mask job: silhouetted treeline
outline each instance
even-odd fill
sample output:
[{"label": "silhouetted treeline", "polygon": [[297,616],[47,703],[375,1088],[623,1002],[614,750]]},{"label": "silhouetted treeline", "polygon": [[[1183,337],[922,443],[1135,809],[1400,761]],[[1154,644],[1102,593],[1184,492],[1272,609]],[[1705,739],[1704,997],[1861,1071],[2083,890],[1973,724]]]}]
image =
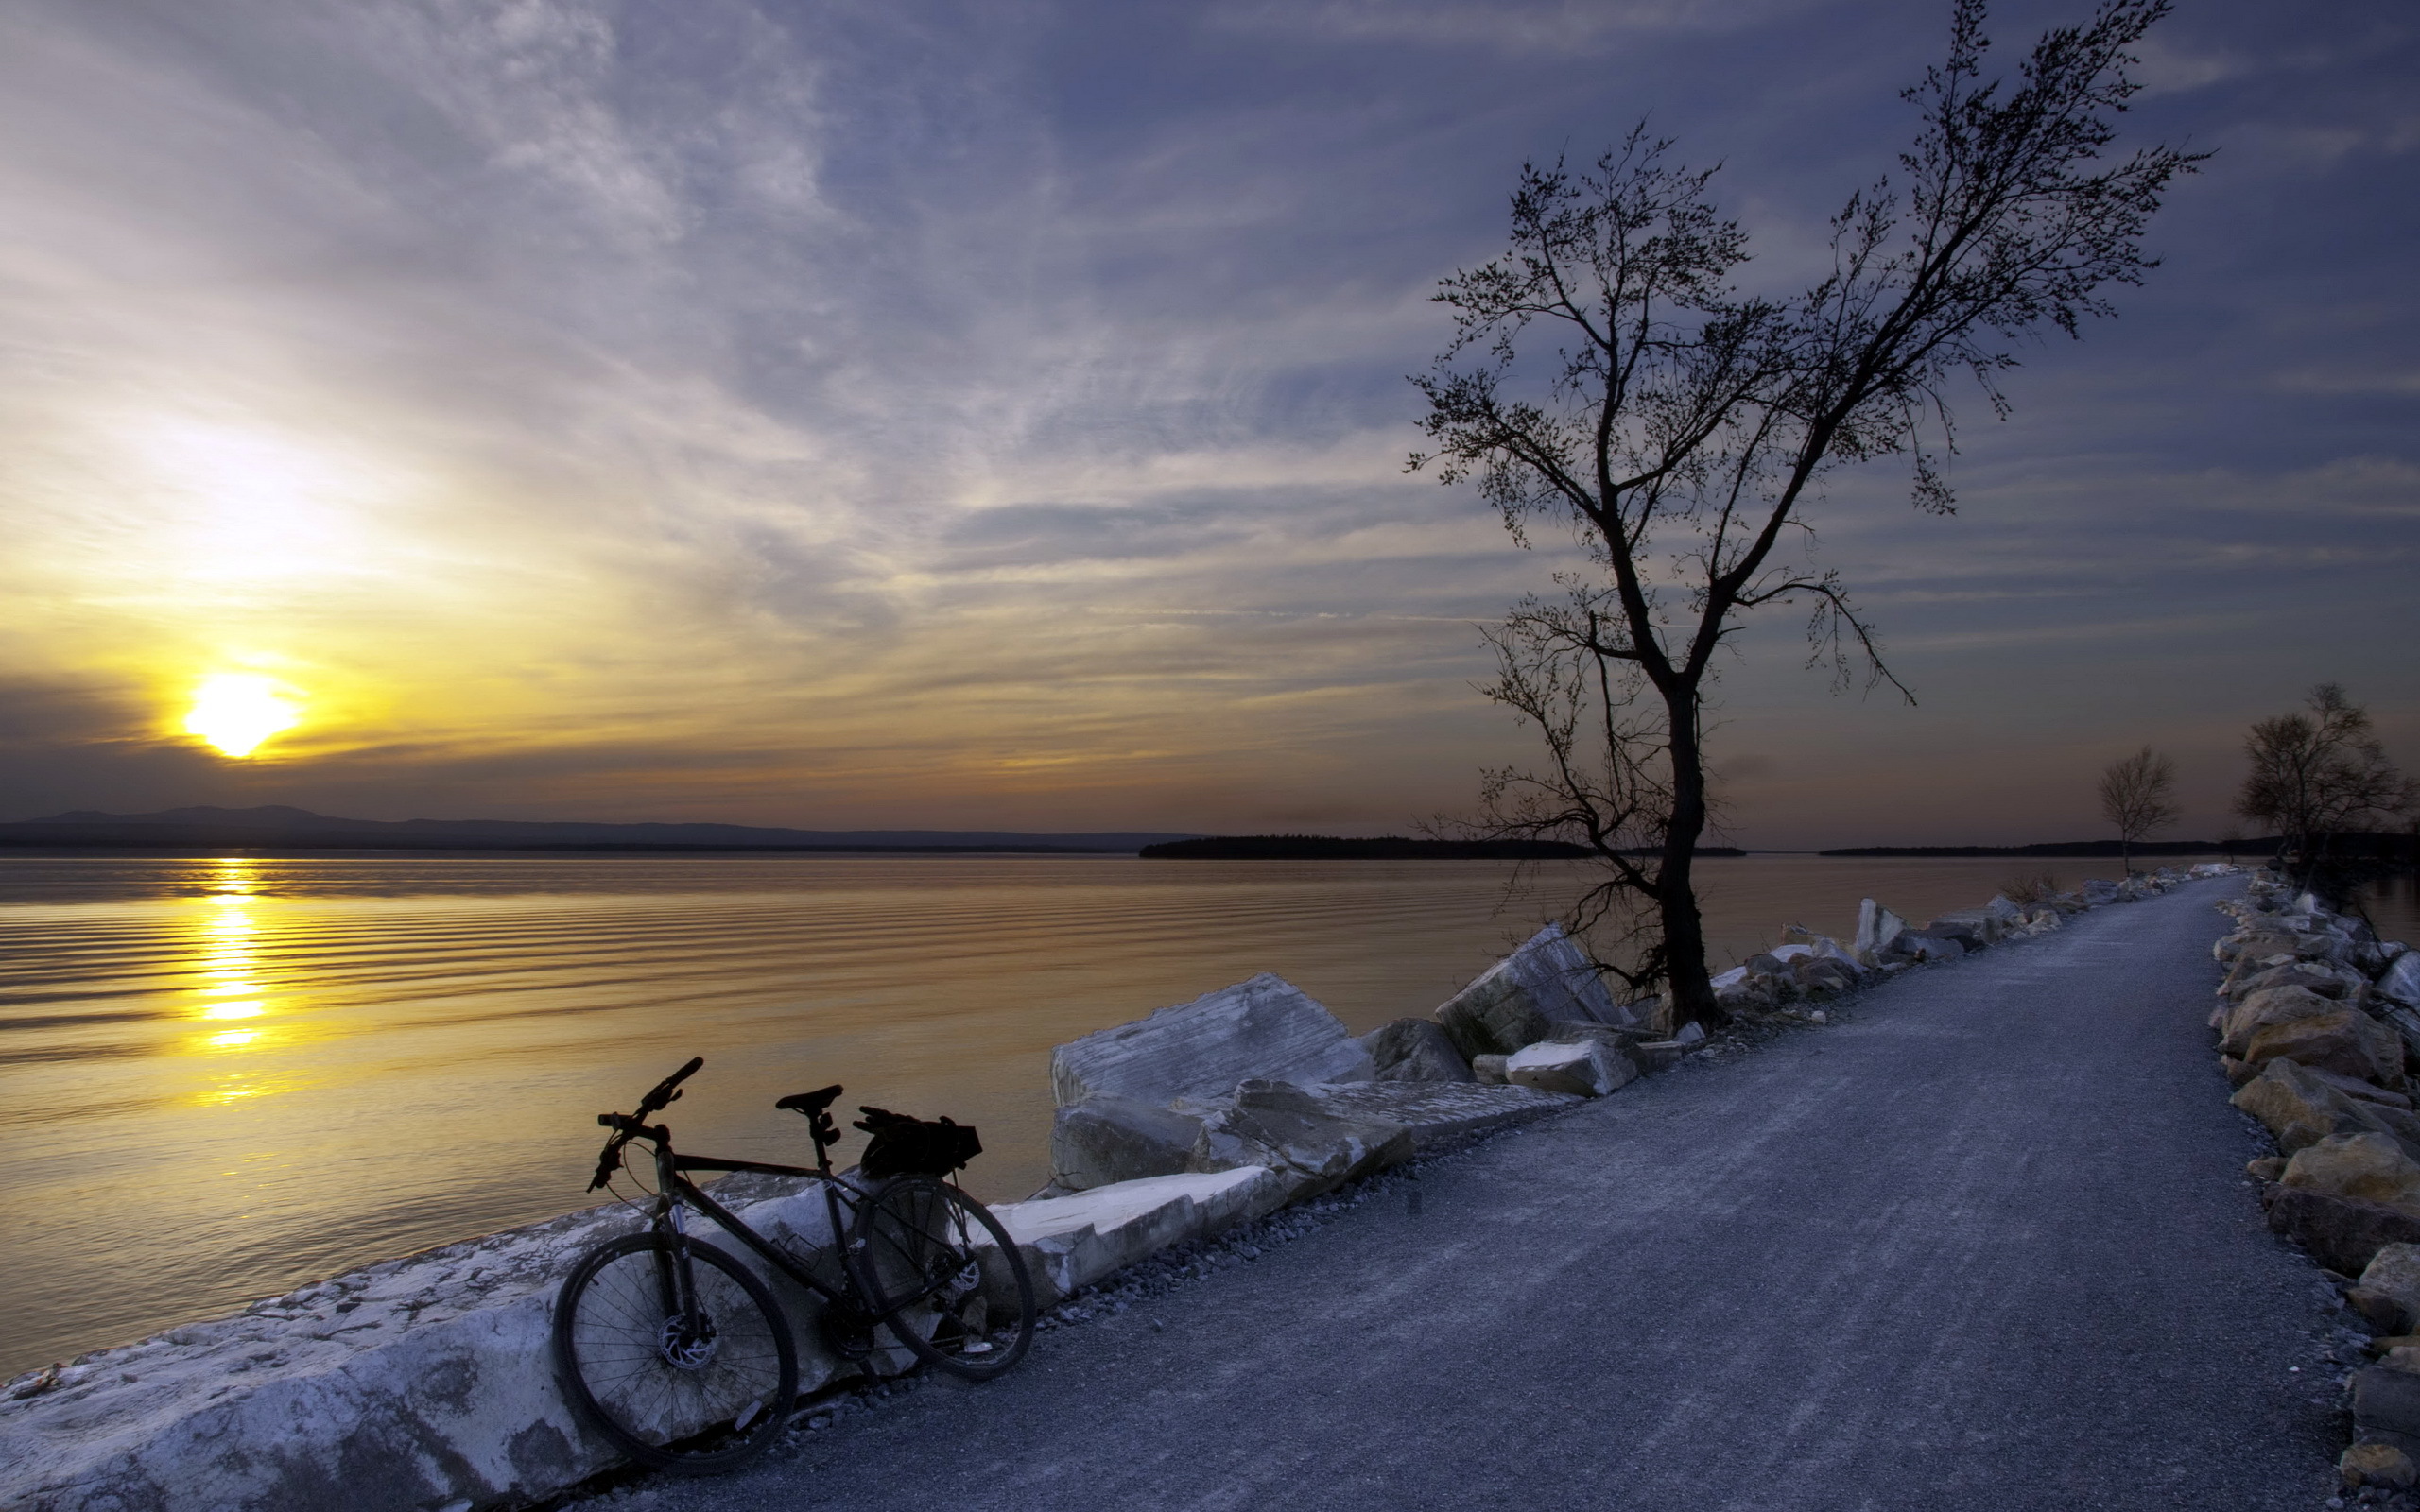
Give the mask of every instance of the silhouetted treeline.
[{"label": "silhouetted treeline", "polygon": [[[1864,847],[1827,849],[1817,853],[1829,857],[2120,857],[2123,847],[2115,839],[2045,843],[2012,847],[1967,846],[1954,847]],[[2232,844],[2211,841],[2135,842],[2131,849],[2135,855],[2153,856],[2235,855],[2244,857],[2263,857],[2275,853],[2279,843],[2275,836],[2239,840]]]},{"label": "silhouetted treeline", "polygon": [[[1360,838],[1295,834],[1275,835],[1217,836],[1144,846],[1138,854],[1147,859],[1575,859],[1590,854],[1584,848],[1564,842],[1530,840],[1461,841],[1419,839],[1397,836]],[[1744,850],[1725,848],[1700,850],[1700,855],[1745,855]]]}]

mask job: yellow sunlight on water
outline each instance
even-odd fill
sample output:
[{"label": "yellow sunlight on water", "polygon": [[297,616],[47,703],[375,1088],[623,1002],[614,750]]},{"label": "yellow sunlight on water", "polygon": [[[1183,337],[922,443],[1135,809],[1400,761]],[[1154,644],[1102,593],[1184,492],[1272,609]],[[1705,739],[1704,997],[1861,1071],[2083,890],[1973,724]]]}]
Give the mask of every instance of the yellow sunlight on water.
[{"label": "yellow sunlight on water", "polygon": [[211,676],[199,684],[184,727],[185,732],[198,735],[230,758],[246,758],[271,737],[299,724],[302,701],[299,694],[273,679],[256,674],[227,673]]},{"label": "yellow sunlight on water", "polygon": [[[252,1048],[268,1049],[285,1037],[258,1026],[216,1028],[230,1022],[259,1019],[270,1014],[269,995],[259,977],[257,958],[260,920],[254,916],[254,863],[245,858],[222,859],[209,881],[213,890],[199,926],[194,972],[201,980],[191,991],[197,1000],[192,1017],[215,1027],[189,1041],[192,1051],[212,1057]],[[256,1066],[222,1066],[213,1088],[199,1098],[203,1103],[225,1103],[269,1091]]]}]

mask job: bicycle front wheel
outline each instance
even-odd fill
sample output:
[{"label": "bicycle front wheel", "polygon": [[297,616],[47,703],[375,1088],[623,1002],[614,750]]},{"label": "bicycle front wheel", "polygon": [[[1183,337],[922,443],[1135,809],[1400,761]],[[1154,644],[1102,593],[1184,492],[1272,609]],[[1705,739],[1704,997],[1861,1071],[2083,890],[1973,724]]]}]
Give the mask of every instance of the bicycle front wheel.
[{"label": "bicycle front wheel", "polygon": [[1033,1289],[1021,1255],[1000,1222],[976,1200],[946,1182],[924,1177],[903,1177],[888,1182],[861,1204],[844,1248],[852,1275],[880,1322],[915,1354],[944,1371],[975,1382],[1004,1374],[1021,1359],[1032,1341],[1036,1310]]},{"label": "bicycle front wheel", "polygon": [[797,1358],[786,1318],[767,1287],[733,1257],[708,1245],[687,1243],[685,1259],[669,1236],[647,1232],[615,1239],[586,1255],[564,1282],[554,1314],[552,1338],[558,1371],[567,1396],[582,1418],[634,1459],[680,1473],[714,1473],[736,1468],[769,1447],[797,1391]]}]

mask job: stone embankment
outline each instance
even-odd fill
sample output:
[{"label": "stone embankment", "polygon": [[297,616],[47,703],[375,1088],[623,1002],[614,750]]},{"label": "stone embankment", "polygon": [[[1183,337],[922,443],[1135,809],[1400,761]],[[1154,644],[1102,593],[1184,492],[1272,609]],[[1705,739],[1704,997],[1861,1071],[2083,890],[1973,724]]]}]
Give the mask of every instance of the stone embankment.
[{"label": "stone embankment", "polygon": [[2213,948],[2225,974],[2210,1022],[2237,1108],[2257,1119],[2273,1136],[2278,1153],[2250,1161],[2272,1229],[2300,1244],[2343,1288],[2348,1305],[2376,1331],[2368,1350],[2381,1360],[2347,1379],[2356,1440],[2339,1461],[2342,1480],[2367,1503],[2420,1483],[2420,1113],[2415,1113],[2409,1067],[2420,1061],[2420,952],[2395,941],[2378,941],[2365,922],[2327,910],[2311,895],[2262,877],[2239,900],[2221,903],[2239,926]]},{"label": "stone embankment", "polygon": [[[34,1512],[199,1507],[464,1512],[539,1501],[614,1467],[614,1452],[573,1418],[552,1379],[546,1337],[554,1290],[579,1252],[643,1221],[633,1208],[613,1205],[366,1268],[200,1323],[20,1377],[0,1390],[0,1461],[9,1465],[9,1504]],[[1672,1036],[1657,1002],[1617,1004],[1578,947],[1550,925],[1425,1018],[1402,1018],[1360,1037],[1284,980],[1268,974],[1059,1047],[1053,1057],[1053,1179],[1034,1199],[995,1209],[1048,1304],[1174,1246],[1192,1244],[1426,1153],[1603,1097],[1705,1046],[1695,1025]],[[1914,927],[1869,899],[1850,945],[1801,930],[1717,980],[1719,996],[1737,1015],[1771,1022],[1824,1023],[1828,1001],[1900,971],[2054,929],[2072,912],[2162,891],[2181,877],[2166,873],[2021,902],[2004,898]],[[804,1252],[832,1240],[821,1193],[735,1177],[717,1190],[754,1228]],[[861,1369],[824,1348],[816,1299],[769,1274],[796,1328],[804,1392]],[[2352,1121],[2412,1115],[2375,1078],[2369,1097],[2343,1091]],[[2263,1041],[2244,1054],[2352,1083],[2355,1063],[2294,1059]],[[2409,1211],[2354,1196],[2420,1231],[2420,1167],[2413,1167]]]}]

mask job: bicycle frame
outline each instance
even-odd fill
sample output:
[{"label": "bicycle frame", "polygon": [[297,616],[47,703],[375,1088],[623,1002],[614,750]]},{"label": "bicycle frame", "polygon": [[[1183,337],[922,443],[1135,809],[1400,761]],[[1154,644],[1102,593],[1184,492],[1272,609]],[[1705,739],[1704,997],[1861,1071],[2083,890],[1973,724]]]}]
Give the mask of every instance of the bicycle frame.
[{"label": "bicycle frame", "polygon": [[[789,1254],[762,1237],[683,1174],[693,1170],[807,1177],[822,1184],[836,1246],[844,1242],[843,1206],[852,1210],[866,1194],[829,1171],[752,1161],[676,1155],[667,1139],[657,1139],[653,1152],[658,1177],[657,1207],[651,1222],[660,1230],[668,1230],[683,1247],[689,1238],[680,1213],[684,1205],[695,1208],[773,1268],[856,1317],[874,1323],[888,1320],[865,1312],[842,1265],[843,1289],[835,1289],[814,1275]],[[690,1280],[684,1264],[677,1277],[667,1278],[667,1314],[691,1316]]]}]

